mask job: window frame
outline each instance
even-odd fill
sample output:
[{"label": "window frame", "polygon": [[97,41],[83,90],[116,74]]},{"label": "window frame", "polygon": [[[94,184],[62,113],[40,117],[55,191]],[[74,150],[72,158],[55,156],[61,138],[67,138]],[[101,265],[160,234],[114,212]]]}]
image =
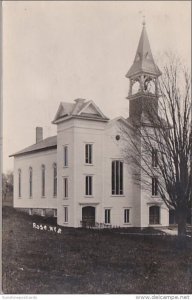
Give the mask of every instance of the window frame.
[{"label": "window frame", "polygon": [[68,206],[64,206],[64,223],[67,224],[68,222],[68,218],[69,220],[68,216],[69,218],[68,213]]},{"label": "window frame", "polygon": [[110,225],[111,223],[111,209],[109,208],[105,208],[104,213],[104,221],[106,222],[103,222],[107,225]]},{"label": "window frame", "polygon": [[[130,209],[128,208],[124,208],[124,224],[130,224]],[[126,213],[128,212],[128,217]]]},{"label": "window frame", "polygon": [[63,177],[63,199],[68,199],[69,195],[69,184],[68,177]]},{"label": "window frame", "polygon": [[32,189],[33,173],[33,171],[32,167],[29,167],[29,198],[32,198],[33,194]]},{"label": "window frame", "polygon": [[88,197],[93,197],[93,175],[85,175],[85,196]]},{"label": "window frame", "polygon": [[64,145],[63,148],[63,167],[66,168],[70,165],[69,164],[68,157],[69,159],[68,155],[69,151],[68,150],[68,145]]},{"label": "window frame", "polygon": [[85,146],[85,164],[88,165],[93,165],[93,143],[86,143]]},{"label": "window frame", "polygon": [[[117,196],[119,197],[124,196],[124,161],[120,159],[113,159],[111,163],[111,195],[113,196]],[[119,175],[119,179],[118,177]]]}]

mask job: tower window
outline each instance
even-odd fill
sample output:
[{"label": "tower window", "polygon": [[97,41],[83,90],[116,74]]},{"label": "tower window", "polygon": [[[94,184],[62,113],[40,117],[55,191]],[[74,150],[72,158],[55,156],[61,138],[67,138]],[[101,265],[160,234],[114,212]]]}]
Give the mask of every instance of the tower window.
[{"label": "tower window", "polygon": [[154,149],[153,147],[152,152],[152,167],[157,167],[158,163],[158,153],[157,149]]},{"label": "tower window", "polygon": [[116,161],[112,161],[112,179],[111,177],[112,183],[112,195],[123,195],[123,162],[118,160],[114,160]]},{"label": "tower window", "polygon": [[90,196],[92,195],[92,176],[89,175],[85,177],[85,195]]},{"label": "tower window", "polygon": [[93,163],[92,158],[93,145],[91,144],[86,144],[85,147],[85,163],[88,164],[92,164]]},{"label": "tower window", "polygon": [[157,196],[158,194],[158,179],[155,177],[153,177],[152,180],[152,196]]}]

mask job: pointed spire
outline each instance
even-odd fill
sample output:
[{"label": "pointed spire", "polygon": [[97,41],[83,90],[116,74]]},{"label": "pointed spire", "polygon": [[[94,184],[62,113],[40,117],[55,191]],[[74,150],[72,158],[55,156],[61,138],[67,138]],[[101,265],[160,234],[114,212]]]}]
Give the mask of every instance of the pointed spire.
[{"label": "pointed spire", "polygon": [[147,34],[146,28],[145,18],[142,23],[143,27],[139,42],[134,61],[131,67],[126,75],[126,77],[130,78],[131,77],[138,74],[145,73],[150,74],[155,76],[159,76],[162,74],[161,73],[154,61],[149,42]]}]

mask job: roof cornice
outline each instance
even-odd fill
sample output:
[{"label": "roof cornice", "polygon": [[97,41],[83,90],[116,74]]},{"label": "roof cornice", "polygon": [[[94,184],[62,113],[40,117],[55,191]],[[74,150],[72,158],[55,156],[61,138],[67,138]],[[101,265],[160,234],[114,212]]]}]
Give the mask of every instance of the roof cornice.
[{"label": "roof cornice", "polygon": [[93,121],[102,122],[108,122],[109,119],[107,118],[99,118],[90,116],[90,117],[88,116],[84,117],[86,116],[76,115],[68,115],[70,116],[62,117],[54,121],[52,121],[52,124],[58,124],[62,122],[67,121],[71,119],[80,119]]},{"label": "roof cornice", "polygon": [[51,150],[57,149],[57,145],[52,145],[54,146],[49,146],[44,148],[38,149],[33,150],[24,152],[22,153],[15,153],[11,155],[9,155],[9,157],[13,157],[24,156],[32,154],[39,152],[41,152]]}]

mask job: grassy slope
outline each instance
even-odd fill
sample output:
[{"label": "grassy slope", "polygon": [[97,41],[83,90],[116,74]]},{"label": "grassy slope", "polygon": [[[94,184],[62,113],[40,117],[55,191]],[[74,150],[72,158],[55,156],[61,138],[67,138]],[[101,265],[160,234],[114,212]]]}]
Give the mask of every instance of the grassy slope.
[{"label": "grassy slope", "polygon": [[132,293],[192,293],[192,249],[191,242],[188,241],[185,250],[175,237],[157,236],[132,236],[124,234],[120,234],[118,230],[114,231],[107,230],[99,231],[80,229],[64,228],[61,235],[51,232],[32,229],[32,222],[42,223],[42,218],[29,216],[23,213],[15,211],[13,208],[4,208],[3,215],[3,289],[4,293],[40,293],[44,294],[55,293],[119,293],[123,294]]}]

